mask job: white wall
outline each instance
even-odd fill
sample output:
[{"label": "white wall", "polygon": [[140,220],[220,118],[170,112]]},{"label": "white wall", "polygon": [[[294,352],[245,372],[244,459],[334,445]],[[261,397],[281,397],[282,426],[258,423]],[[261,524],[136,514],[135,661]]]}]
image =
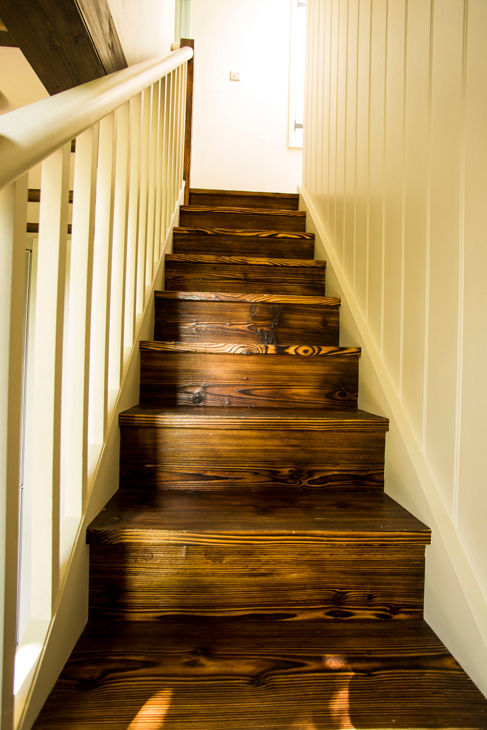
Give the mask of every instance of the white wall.
[{"label": "white wall", "polygon": [[[373,367],[363,367],[361,405],[376,402],[394,420],[387,455],[388,490],[417,511],[435,530],[427,564],[426,617],[482,688],[487,693],[487,480],[487,337],[486,332],[487,288],[485,274],[487,267],[487,54],[487,3],[483,0],[309,0],[308,30],[309,34],[303,193],[340,287],[346,298]],[[373,370],[380,375],[380,390],[373,386]]]},{"label": "white wall", "polygon": [[[286,0],[191,0],[191,35],[195,40],[195,74],[191,186],[196,187],[295,192],[301,179],[301,151],[288,149],[287,143],[289,63],[291,2]],[[241,80],[237,83],[229,80],[229,71],[239,71]]]},{"label": "white wall", "polygon": [[107,0],[128,65],[159,56],[164,56],[169,54],[174,37],[175,13],[175,0]]},{"label": "white wall", "polygon": [[0,115],[48,96],[48,92],[40,81],[20,49],[12,47],[0,47]]}]

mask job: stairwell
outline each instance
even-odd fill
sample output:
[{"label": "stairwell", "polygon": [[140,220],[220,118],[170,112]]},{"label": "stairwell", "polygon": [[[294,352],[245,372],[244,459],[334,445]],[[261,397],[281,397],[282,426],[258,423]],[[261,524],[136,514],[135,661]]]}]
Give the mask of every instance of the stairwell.
[{"label": "stairwell", "polygon": [[140,404],[121,414],[120,489],[87,531],[90,548],[90,621],[34,727],[165,730],[294,730],[416,728],[487,729],[487,702],[423,619],[424,555],[430,530],[385,494],[383,475],[387,419],[357,409],[359,348],[339,346],[339,299],[324,297],[325,263],[313,260],[313,241],[296,196],[214,191],[191,191],[190,205],[181,207],[180,226],[174,231],[173,253],[166,256],[165,291],[156,293],[154,342],[141,342]]}]

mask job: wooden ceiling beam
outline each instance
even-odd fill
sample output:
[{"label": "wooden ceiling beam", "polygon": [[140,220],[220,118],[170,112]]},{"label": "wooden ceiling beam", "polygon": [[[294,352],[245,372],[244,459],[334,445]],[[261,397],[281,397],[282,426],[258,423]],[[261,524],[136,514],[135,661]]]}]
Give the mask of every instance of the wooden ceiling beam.
[{"label": "wooden ceiling beam", "polygon": [[97,0],[97,4],[89,0],[0,0],[0,16],[15,44],[20,48],[49,93],[53,94],[102,76],[127,66],[123,52],[108,5],[106,0]]}]

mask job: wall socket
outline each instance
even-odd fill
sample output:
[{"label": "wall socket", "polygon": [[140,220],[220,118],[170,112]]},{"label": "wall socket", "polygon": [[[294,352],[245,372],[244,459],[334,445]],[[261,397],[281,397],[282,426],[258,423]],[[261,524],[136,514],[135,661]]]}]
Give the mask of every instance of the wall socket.
[{"label": "wall socket", "polygon": [[240,72],[238,71],[230,71],[230,81],[240,81]]}]

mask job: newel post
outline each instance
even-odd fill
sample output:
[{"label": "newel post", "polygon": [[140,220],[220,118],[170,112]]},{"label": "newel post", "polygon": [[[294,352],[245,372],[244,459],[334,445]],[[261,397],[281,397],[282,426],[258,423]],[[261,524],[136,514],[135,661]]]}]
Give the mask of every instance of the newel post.
[{"label": "newel post", "polygon": [[[185,184],[184,203],[189,205],[190,179],[191,157],[192,127],[193,90],[194,56],[188,62],[187,75],[186,98],[186,116],[185,133],[184,152],[183,177]],[[194,39],[181,39],[180,44],[181,47],[188,46],[194,49]]]}]

